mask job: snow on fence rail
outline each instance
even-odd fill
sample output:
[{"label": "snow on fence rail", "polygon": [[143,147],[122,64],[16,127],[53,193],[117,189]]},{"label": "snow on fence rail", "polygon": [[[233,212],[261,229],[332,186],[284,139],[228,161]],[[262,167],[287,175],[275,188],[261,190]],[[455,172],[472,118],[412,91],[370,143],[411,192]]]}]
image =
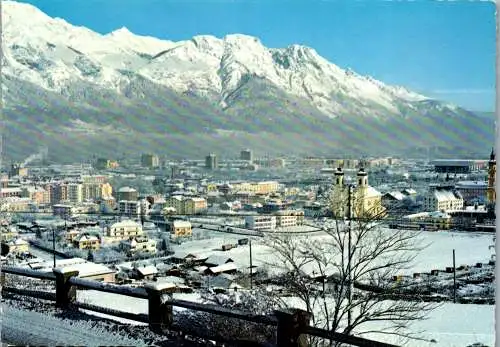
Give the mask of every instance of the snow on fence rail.
[{"label": "snow on fence rail", "polygon": [[[361,347],[397,347],[394,345],[375,341],[345,334],[333,332],[309,326],[309,314],[303,310],[295,309],[284,311],[275,311],[274,316],[263,316],[241,311],[232,310],[213,305],[195,303],[187,301],[171,299],[175,287],[156,285],[147,285],[143,288],[134,288],[78,278],[78,272],[70,269],[54,269],[52,274],[29,269],[8,266],[1,268],[2,278],[5,273],[28,277],[52,280],[56,281],[56,292],[55,296],[56,306],[65,309],[74,307],[141,322],[148,323],[151,330],[159,334],[163,334],[173,327],[173,306],[189,309],[270,326],[276,326],[276,347],[295,347],[302,346],[303,336],[310,335],[334,341]],[[102,307],[76,301],[76,287],[111,293],[148,300],[148,314],[135,314]],[[11,292],[37,297],[36,293],[30,293],[14,288],[5,288],[2,281],[2,291]],[[44,298],[41,294],[38,298]],[[208,337],[198,336],[202,338]]]}]

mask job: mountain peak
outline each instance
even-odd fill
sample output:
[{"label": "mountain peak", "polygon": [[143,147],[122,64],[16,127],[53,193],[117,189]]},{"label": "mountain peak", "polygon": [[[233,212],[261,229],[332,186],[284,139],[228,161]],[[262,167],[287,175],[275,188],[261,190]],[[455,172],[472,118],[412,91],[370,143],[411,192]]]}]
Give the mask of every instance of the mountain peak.
[{"label": "mountain peak", "polygon": [[17,1],[7,0],[2,0],[1,5],[2,19],[7,19],[7,23],[13,20],[17,22],[27,18],[29,18],[30,25],[39,21],[47,21],[53,19],[47,15],[36,7],[30,4]]},{"label": "mountain peak", "polygon": [[115,36],[125,36],[135,35],[126,27],[124,26],[120,28],[113,31],[106,35]]}]

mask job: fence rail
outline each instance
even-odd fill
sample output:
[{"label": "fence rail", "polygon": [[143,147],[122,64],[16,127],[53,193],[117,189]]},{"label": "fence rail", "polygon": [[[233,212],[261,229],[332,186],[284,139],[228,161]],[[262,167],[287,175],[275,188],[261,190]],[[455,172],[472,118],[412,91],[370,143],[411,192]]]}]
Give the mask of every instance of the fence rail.
[{"label": "fence rail", "polygon": [[[9,266],[1,267],[2,292],[6,292],[55,301],[57,306],[64,309],[68,309],[73,307],[149,324],[150,329],[154,332],[164,334],[173,328],[173,306],[246,321],[276,327],[276,347],[300,347],[307,346],[301,336],[308,335],[316,336],[332,341],[363,347],[367,346],[380,347],[397,347],[397,346],[350,335],[329,331],[309,326],[309,313],[297,309],[286,311],[275,311],[275,315],[265,316],[224,308],[214,305],[196,303],[183,300],[172,299],[173,287],[153,284],[140,288],[135,288],[79,278],[77,271],[70,271],[62,269],[54,269],[52,274],[34,270]],[[76,301],[76,294],[77,287],[116,294],[148,300],[148,314],[137,314],[125,312]],[[5,280],[5,273],[21,276],[56,281],[56,293],[41,292],[4,286]],[[197,336],[203,339],[212,339],[212,337]],[[189,336],[194,336],[192,332],[187,332]]]}]

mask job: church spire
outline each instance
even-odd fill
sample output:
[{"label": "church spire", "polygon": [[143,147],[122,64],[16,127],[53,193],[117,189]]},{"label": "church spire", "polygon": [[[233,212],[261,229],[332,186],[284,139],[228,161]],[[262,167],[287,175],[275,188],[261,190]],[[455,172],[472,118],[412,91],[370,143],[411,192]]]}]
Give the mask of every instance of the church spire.
[{"label": "church spire", "polygon": [[490,161],[495,161],[495,155],[494,148],[493,146],[491,152],[490,157]]}]

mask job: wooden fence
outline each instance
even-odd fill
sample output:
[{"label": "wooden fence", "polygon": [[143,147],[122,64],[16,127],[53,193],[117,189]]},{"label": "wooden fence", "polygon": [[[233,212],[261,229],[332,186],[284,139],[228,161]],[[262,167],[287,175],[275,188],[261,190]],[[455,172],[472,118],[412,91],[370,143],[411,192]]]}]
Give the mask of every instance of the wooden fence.
[{"label": "wooden fence", "polygon": [[[297,309],[285,311],[275,311],[274,315],[265,316],[252,314],[247,312],[233,310],[214,305],[196,303],[188,301],[172,299],[172,286],[157,283],[153,283],[137,288],[80,278],[77,271],[68,271],[56,268],[50,273],[10,266],[3,266],[0,274],[3,293],[11,293],[28,296],[40,299],[55,301],[56,306],[63,309],[78,308],[149,324],[149,328],[155,333],[163,334],[171,329],[173,322],[173,306],[230,318],[238,319],[263,325],[271,326],[276,328],[276,347],[297,347],[307,346],[305,335],[315,336],[346,345],[365,347],[397,347],[392,345],[345,334],[333,332],[309,326],[309,321],[307,312]],[[148,300],[148,314],[136,314],[76,301],[76,288],[88,289]],[[5,286],[5,274],[9,274],[52,281],[55,281],[56,293],[44,292]],[[217,340],[217,337],[201,336],[194,336],[205,339]]]}]

